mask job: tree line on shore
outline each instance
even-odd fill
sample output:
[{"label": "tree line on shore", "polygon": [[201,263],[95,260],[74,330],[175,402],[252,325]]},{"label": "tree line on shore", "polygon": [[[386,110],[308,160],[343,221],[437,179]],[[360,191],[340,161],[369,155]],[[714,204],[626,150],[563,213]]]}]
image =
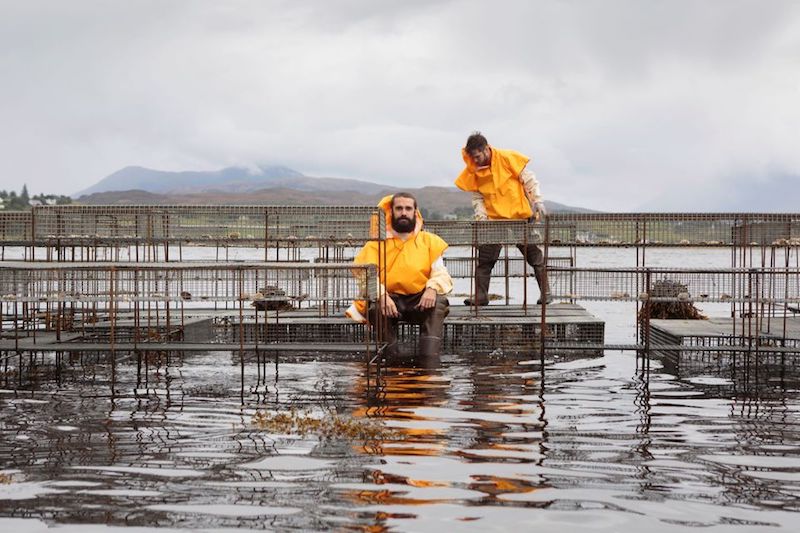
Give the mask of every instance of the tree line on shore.
[{"label": "tree line on shore", "polygon": [[30,196],[26,185],[23,185],[22,189],[19,194],[15,191],[0,190],[0,208],[9,211],[21,211],[30,210],[33,205],[62,205],[71,204],[72,200],[69,196],[50,194],[41,194]]}]

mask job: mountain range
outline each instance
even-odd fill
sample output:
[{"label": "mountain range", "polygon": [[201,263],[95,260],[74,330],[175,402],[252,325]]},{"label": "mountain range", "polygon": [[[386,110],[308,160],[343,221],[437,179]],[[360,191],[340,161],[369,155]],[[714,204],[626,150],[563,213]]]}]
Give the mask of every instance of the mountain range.
[{"label": "mountain range", "polygon": [[[261,166],[254,169],[230,167],[215,171],[191,171],[173,172],[130,166],[111,174],[92,186],[73,195],[79,203],[101,205],[149,205],[181,204],[198,205],[221,204],[246,205],[375,205],[383,196],[399,191],[399,187],[352,179],[308,176],[285,166]],[[429,214],[470,216],[471,210],[471,195],[452,187],[402,188],[416,195],[420,204]],[[547,201],[546,205],[550,211],[569,211],[584,212],[588,210]]]}]

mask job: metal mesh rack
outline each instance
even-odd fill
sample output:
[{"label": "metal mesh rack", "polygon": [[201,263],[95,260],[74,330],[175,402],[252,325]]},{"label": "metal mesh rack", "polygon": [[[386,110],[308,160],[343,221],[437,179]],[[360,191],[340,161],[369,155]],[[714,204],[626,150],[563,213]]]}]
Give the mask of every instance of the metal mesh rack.
[{"label": "metal mesh rack", "polygon": [[[483,352],[495,353],[497,355],[515,353],[534,353],[541,348],[542,328],[540,316],[531,316],[524,318],[517,316],[493,316],[477,321],[468,316],[455,314],[445,321],[443,336],[445,350],[460,353]],[[580,313],[570,314],[571,308],[550,318],[544,329],[546,350],[549,355],[566,351],[591,351],[599,354],[603,348],[605,328],[603,322],[597,319]],[[418,337],[418,326],[407,324],[401,324],[399,338],[405,345],[406,351],[415,351],[415,342]]]},{"label": "metal mesh rack", "polygon": [[[557,299],[574,300],[660,301],[693,302],[700,301],[734,303],[793,304],[800,302],[800,270],[775,268],[681,269],[652,268],[648,267],[595,269],[555,267],[548,269],[552,297]],[[653,292],[654,284],[660,281],[666,281],[686,289],[671,295],[660,295]]]},{"label": "metal mesh rack", "polygon": [[246,342],[292,342],[333,343],[363,343],[365,337],[368,333],[366,326],[344,317],[339,318],[335,317],[321,318],[291,314],[281,316],[274,314],[260,321],[251,318],[240,321],[234,319],[229,330],[231,342],[238,342],[242,339]]},{"label": "metal mesh rack", "polygon": [[263,242],[304,240],[316,242],[323,241],[348,241],[361,242],[382,237],[385,221],[377,208],[365,206],[78,206],[44,206],[35,208],[31,215],[31,234],[36,242],[51,243],[55,240],[77,242],[144,242],[185,241],[195,242],[218,241]]},{"label": "metal mesh rack", "polygon": [[32,216],[31,212],[0,212],[0,243],[5,245],[22,244],[26,244],[30,242],[32,238]]},{"label": "metal mesh rack", "polygon": [[[0,213],[0,238],[5,243],[14,241],[47,242],[62,240],[77,242],[117,241],[121,242],[178,241],[232,241],[255,242],[289,240],[337,240],[359,242],[382,237],[385,224],[383,213],[377,207],[359,206],[38,206],[28,213]],[[800,246],[800,214],[719,213],[553,213],[534,225],[521,221],[426,221],[426,229],[441,236],[452,246],[490,243],[513,244],[524,242],[588,246]]]},{"label": "metal mesh rack", "polygon": [[[32,369],[38,353],[44,365],[48,360],[45,354],[54,354],[55,367],[59,369],[65,353],[106,353],[103,359],[116,364],[115,354],[132,354],[136,359],[139,373],[148,351],[183,353],[189,351],[227,350],[239,352],[244,377],[245,351],[312,354],[334,352],[366,356],[368,363],[377,346],[363,325],[352,324],[350,336],[337,334],[328,322],[342,322],[341,313],[355,298],[374,302],[377,296],[377,269],[374,265],[246,262],[224,263],[99,263],[95,264],[3,262],[0,266],[0,356],[6,369],[13,359],[19,376],[26,365]],[[306,313],[299,328],[285,328],[287,313]],[[266,363],[259,355],[259,365]]]},{"label": "metal mesh rack", "polygon": [[[520,256],[504,256],[501,254],[492,271],[492,276],[505,277],[521,277],[525,275],[532,276],[533,272],[532,268],[526,264],[524,259]],[[450,257],[444,256],[444,263],[452,278],[469,278],[473,276],[473,270],[476,263],[475,259],[468,257]],[[547,264],[554,267],[568,267],[573,266],[574,262],[573,258],[569,256],[547,257]]]},{"label": "metal mesh rack", "polygon": [[[532,269],[528,264],[527,268],[524,259],[520,256],[500,256],[492,271],[492,276],[513,277],[520,277],[525,275],[532,276]],[[470,257],[449,257],[445,255],[443,261],[449,273],[452,278],[468,278],[473,276],[473,270],[476,260]],[[547,259],[548,265],[562,267],[570,267],[574,265],[574,258],[570,256],[551,256]],[[351,256],[341,258],[337,258],[336,262],[351,262],[355,259]],[[326,263],[325,258],[318,257],[314,259],[314,263]]]},{"label": "metal mesh rack", "polygon": [[[361,285],[349,257],[364,242],[385,237],[385,214],[371,206],[41,206],[28,213],[0,213],[0,245],[26,246],[25,258],[43,259],[39,250],[45,246],[47,263],[16,263],[4,254],[0,269],[0,299],[4,332],[11,328],[9,317],[21,317],[22,322],[13,326],[28,331],[42,325],[40,309],[57,307],[66,320],[66,308],[87,312],[88,307],[105,313],[154,308],[153,317],[172,307],[183,309],[206,303],[234,308],[250,300],[289,301],[295,310],[314,306],[317,318],[328,318],[365,292],[371,299],[376,292],[375,270],[361,274],[371,280],[368,288]],[[737,337],[735,349],[743,349],[772,325],[786,322],[800,306],[800,214],[713,213],[553,213],[534,224],[523,221],[428,221],[425,227],[455,247],[497,243],[509,247],[522,243],[541,244],[547,260],[551,294],[557,302],[602,301],[636,302],[637,340],[629,349],[639,349],[647,343],[639,341],[639,313],[647,302],[708,303],[727,304],[732,319],[720,335]],[[449,346],[467,349],[462,338],[491,349],[507,346],[603,346],[602,327],[576,316],[559,323],[555,305],[544,306],[542,321],[531,320],[525,301],[517,324],[482,312],[448,324]],[[655,268],[647,266],[647,259],[661,252],[645,252],[650,248],[730,248],[730,268]],[[362,334],[355,326],[302,319],[270,329],[254,327],[252,339],[299,335],[302,330],[319,339]],[[636,265],[603,263],[603,267],[578,267],[576,248],[634,248]],[[194,245],[217,245],[217,261],[195,262],[169,262],[168,250]],[[510,278],[532,273],[516,253],[502,255],[492,275]],[[238,263],[227,261],[228,248],[263,246],[265,263]],[[455,257],[452,248],[445,262],[454,278],[471,278],[476,257]],[[683,289],[667,296],[653,291],[658,282],[668,282]],[[313,263],[302,263],[300,251],[317,248],[322,258]],[[107,260],[96,264],[49,262],[70,257],[77,260]],[[129,245],[131,263],[119,263],[118,251]],[[785,342],[788,325],[774,334]],[[607,250],[610,257],[634,256]],[[240,322],[247,339],[247,317]],[[677,351],[683,343],[660,348]],[[785,344],[784,348],[799,350],[795,345]]]},{"label": "metal mesh rack", "polygon": [[425,223],[425,230],[440,236],[451,246],[493,244],[541,243],[544,232],[544,224],[530,224],[523,220],[515,220],[499,221],[433,221]]},{"label": "metal mesh rack", "polygon": [[0,302],[97,302],[101,303],[150,302],[188,302],[193,301],[228,302],[288,299],[300,302],[345,301],[362,298],[373,299],[377,296],[376,269],[373,265],[289,263],[145,263],[141,264],[121,263],[103,263],[93,264],[4,262],[0,266]]},{"label": "metal mesh rack", "polygon": [[800,245],[800,214],[690,213],[555,213],[546,216],[548,244],[570,244],[578,246],[691,246],[716,247],[723,246]]},{"label": "metal mesh rack", "polygon": [[653,347],[653,355],[662,356],[676,367],[687,365],[694,366],[701,365],[709,367],[726,365],[730,363],[743,362],[751,362],[741,356],[743,352],[755,355],[759,362],[767,360],[773,363],[800,365],[800,361],[795,357],[786,357],[800,353],[800,329],[797,322],[790,329],[784,326],[757,328],[751,331],[741,331],[737,334],[731,332],[730,322],[723,319],[712,319],[688,328],[684,324],[676,325],[667,320],[653,320],[650,325],[650,336]]}]

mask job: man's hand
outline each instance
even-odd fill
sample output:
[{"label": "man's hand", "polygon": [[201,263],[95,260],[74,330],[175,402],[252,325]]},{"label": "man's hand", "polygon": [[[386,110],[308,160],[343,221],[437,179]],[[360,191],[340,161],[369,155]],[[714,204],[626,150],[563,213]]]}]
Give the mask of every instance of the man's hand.
[{"label": "man's hand", "polygon": [[425,289],[425,290],[417,306],[418,309],[428,309],[432,308],[436,305],[437,293],[435,289],[429,287]]},{"label": "man's hand", "polygon": [[381,311],[384,316],[395,318],[399,316],[399,314],[395,303],[388,293],[384,293],[380,300]]},{"label": "man's hand", "polygon": [[533,213],[532,217],[529,220],[529,222],[533,222],[540,221],[547,213],[546,207],[543,202],[535,202],[532,207]]}]

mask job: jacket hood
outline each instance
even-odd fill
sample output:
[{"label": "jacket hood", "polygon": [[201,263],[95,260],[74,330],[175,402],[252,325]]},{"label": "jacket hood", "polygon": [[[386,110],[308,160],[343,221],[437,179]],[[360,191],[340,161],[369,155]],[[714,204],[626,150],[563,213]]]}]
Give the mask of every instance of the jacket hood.
[{"label": "jacket hood", "polygon": [[[386,236],[387,238],[391,238],[397,235],[391,226],[392,214],[391,206],[393,195],[387,195],[380,200],[377,206],[385,212]],[[414,229],[412,233],[414,235],[418,234],[422,229],[424,222],[418,207],[415,212],[416,221]]]}]

